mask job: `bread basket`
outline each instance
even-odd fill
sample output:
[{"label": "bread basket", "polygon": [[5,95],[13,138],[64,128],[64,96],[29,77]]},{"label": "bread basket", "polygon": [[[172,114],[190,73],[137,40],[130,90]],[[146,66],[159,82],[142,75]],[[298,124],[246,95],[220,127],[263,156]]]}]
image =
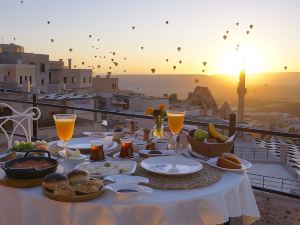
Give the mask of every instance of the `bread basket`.
[{"label": "bread basket", "polygon": [[218,157],[222,155],[222,154],[226,152],[230,152],[233,148],[234,145],[235,135],[229,137],[227,141],[223,143],[210,143],[206,141],[201,142],[192,137],[188,135],[187,136],[187,140],[191,146],[192,150],[200,154],[210,158]]}]

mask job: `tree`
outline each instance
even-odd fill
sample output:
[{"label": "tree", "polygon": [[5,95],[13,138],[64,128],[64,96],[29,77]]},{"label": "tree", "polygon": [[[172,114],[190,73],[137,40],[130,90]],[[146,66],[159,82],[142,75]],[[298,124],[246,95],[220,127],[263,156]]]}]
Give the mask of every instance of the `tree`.
[{"label": "tree", "polygon": [[172,102],[176,102],[178,100],[177,95],[176,93],[173,93],[169,95],[169,101]]}]

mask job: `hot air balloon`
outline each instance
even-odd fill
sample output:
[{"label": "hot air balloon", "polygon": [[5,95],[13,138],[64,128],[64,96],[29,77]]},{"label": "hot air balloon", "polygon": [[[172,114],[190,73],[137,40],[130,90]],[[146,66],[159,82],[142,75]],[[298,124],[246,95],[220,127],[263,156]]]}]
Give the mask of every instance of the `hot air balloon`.
[{"label": "hot air balloon", "polygon": [[111,61],[113,62],[114,60],[112,57]]},{"label": "hot air balloon", "polygon": [[69,49],[70,54],[73,50],[72,48],[69,48]]},{"label": "hot air balloon", "polygon": [[202,70],[203,74],[205,71],[203,68]]},{"label": "hot air balloon", "polygon": [[240,46],[238,43],[237,45],[238,49]]},{"label": "hot air balloon", "polygon": [[253,25],[249,25],[250,29],[254,28],[253,27]]},{"label": "hot air balloon", "polygon": [[230,33],[228,32],[230,31],[226,31],[226,34]]},{"label": "hot air balloon", "polygon": [[99,65],[97,65],[98,70],[101,66]]},{"label": "hot air balloon", "polygon": [[14,36],[13,40],[17,40],[16,39]]},{"label": "hot air balloon", "polygon": [[239,24],[239,22],[237,22],[236,25],[237,27]]},{"label": "hot air balloon", "polygon": [[112,67],[109,67],[110,70]]},{"label": "hot air balloon", "polygon": [[118,64],[117,61],[116,63],[115,61],[114,64],[117,68]]},{"label": "hot air balloon", "polygon": [[135,28],[135,26],[132,26],[133,31]]},{"label": "hot air balloon", "polygon": [[23,1],[20,2],[23,3]]},{"label": "hot air balloon", "polygon": [[200,79],[195,79],[195,83],[198,84],[199,80]]},{"label": "hot air balloon", "polygon": [[173,66],[174,71],[176,68],[176,66]]},{"label": "hot air balloon", "polygon": [[117,53],[114,52],[111,54],[115,55]]},{"label": "hot air balloon", "polygon": [[170,21],[165,21],[166,24],[170,23],[168,22]]},{"label": "hot air balloon", "polygon": [[126,73],[126,70],[124,70],[124,73]]},{"label": "hot air balloon", "polygon": [[86,64],[84,63],[86,62],[82,62],[82,65]]},{"label": "hot air balloon", "polygon": [[105,56],[102,57],[105,59]]},{"label": "hot air balloon", "polygon": [[142,46],[141,49],[142,50],[145,48]]},{"label": "hot air balloon", "polygon": [[151,71],[154,75],[155,72],[155,69],[153,68],[152,67]]},{"label": "hot air balloon", "polygon": [[47,21],[47,24],[50,24],[50,21]]},{"label": "hot air balloon", "polygon": [[54,41],[54,39],[51,39],[52,44]]},{"label": "hot air balloon", "polygon": [[286,66],[284,66],[284,68],[286,71],[288,67]]},{"label": "hot air balloon", "polygon": [[96,54],[94,57],[97,58]]},{"label": "hot air balloon", "polygon": [[93,35],[89,35],[89,38],[93,37],[91,36]]},{"label": "hot air balloon", "polygon": [[246,31],[246,34],[249,35],[250,31]]},{"label": "hot air balloon", "polygon": [[97,47],[96,49],[98,50],[100,48]]},{"label": "hot air balloon", "polygon": [[78,66],[74,65],[74,69],[75,68]]},{"label": "hot air balloon", "polygon": [[226,40],[227,39],[227,35],[223,35],[223,39]]},{"label": "hot air balloon", "polygon": [[170,61],[168,60],[170,59],[166,59],[166,62]]},{"label": "hot air balloon", "polygon": [[204,61],[203,64],[203,66],[206,66],[207,64],[208,63]]},{"label": "hot air balloon", "polygon": [[99,37],[98,40],[97,38],[98,42],[100,41]]},{"label": "hot air balloon", "polygon": [[128,59],[126,58],[125,56],[124,60]]},{"label": "hot air balloon", "polygon": [[180,51],[181,49],[181,47],[177,47],[177,50]]},{"label": "hot air balloon", "polygon": [[179,63],[180,64],[183,62],[180,60]]}]

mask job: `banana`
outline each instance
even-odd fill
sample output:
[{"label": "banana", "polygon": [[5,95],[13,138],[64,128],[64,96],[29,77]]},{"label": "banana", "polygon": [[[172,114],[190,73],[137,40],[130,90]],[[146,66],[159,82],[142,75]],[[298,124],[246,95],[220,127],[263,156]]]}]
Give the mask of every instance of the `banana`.
[{"label": "banana", "polygon": [[228,137],[222,134],[216,129],[214,125],[210,123],[209,125],[208,123],[208,129],[210,136],[216,139],[217,141],[222,143],[227,141]]}]

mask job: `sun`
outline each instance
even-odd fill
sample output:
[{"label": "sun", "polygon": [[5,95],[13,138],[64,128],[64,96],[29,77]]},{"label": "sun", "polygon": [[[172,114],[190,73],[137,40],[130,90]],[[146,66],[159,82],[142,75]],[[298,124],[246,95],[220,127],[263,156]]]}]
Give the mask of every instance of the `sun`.
[{"label": "sun", "polygon": [[262,72],[265,69],[264,62],[262,55],[257,49],[254,45],[246,44],[241,46],[240,46],[238,50],[232,48],[232,47],[233,46],[224,48],[219,57],[218,69],[220,73],[228,75],[234,78],[237,78],[241,69],[245,69],[248,77],[249,74],[250,76],[256,73]]}]

